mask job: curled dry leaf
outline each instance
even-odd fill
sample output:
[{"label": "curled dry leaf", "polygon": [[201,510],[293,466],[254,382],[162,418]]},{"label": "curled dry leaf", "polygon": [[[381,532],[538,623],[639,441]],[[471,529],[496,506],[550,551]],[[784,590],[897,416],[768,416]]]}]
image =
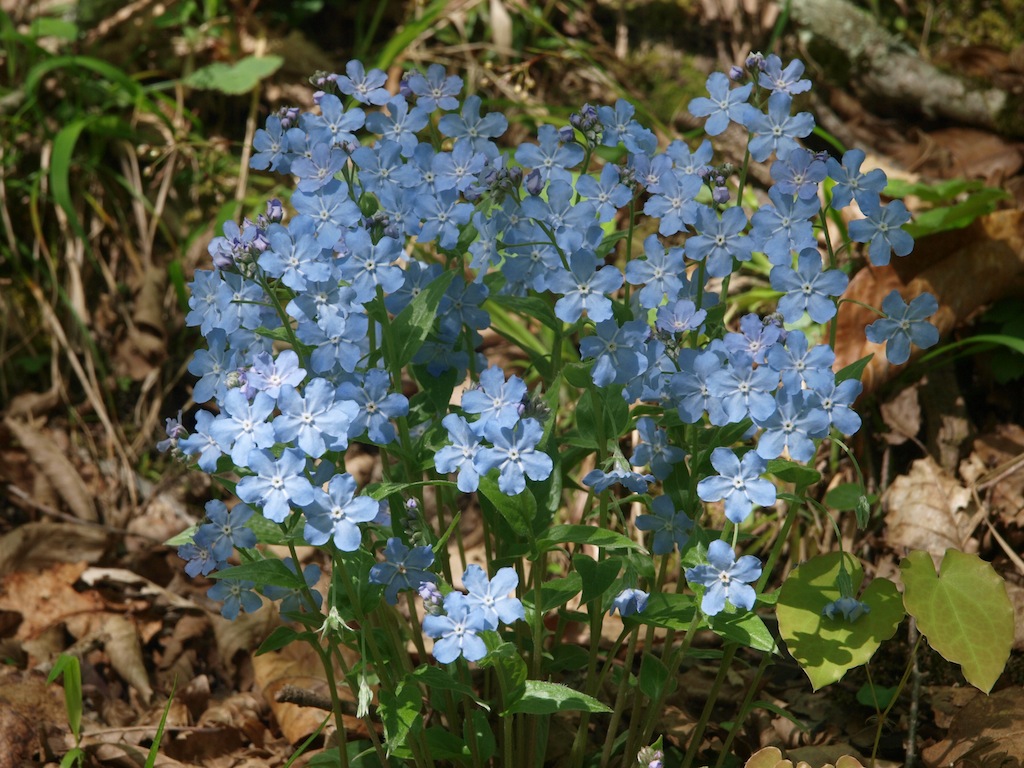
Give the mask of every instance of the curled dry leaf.
[{"label": "curled dry leaf", "polygon": [[793,759],[797,760],[797,768],[810,768],[821,765],[825,768],[864,768],[859,757],[856,757],[849,753],[856,752],[848,745],[834,745],[826,747],[806,747],[789,750],[788,755],[791,759],[784,759],[781,750],[773,746],[766,747],[754,753],[745,764],[744,768],[793,768],[794,764]]},{"label": "curled dry leaf", "polygon": [[897,551],[922,550],[929,552],[938,567],[946,550],[950,548],[966,552],[977,551],[977,543],[971,538],[972,526],[965,510],[971,499],[970,491],[947,473],[930,457],[914,461],[909,474],[898,476],[881,499],[886,512],[887,540],[890,546]]},{"label": "curled dry leaf", "polygon": [[122,679],[137,690],[146,704],[151,700],[153,692],[145,665],[140,640],[134,623],[124,616],[119,614],[107,613],[103,625],[101,639],[107,656],[112,666]]},{"label": "curled dry leaf", "polygon": [[327,714],[319,709],[278,701],[276,695],[279,690],[286,685],[295,686],[323,696],[329,696],[326,680],[320,667],[320,659],[305,642],[289,643],[280,651],[256,656],[252,659],[256,685],[260,689],[286,739],[293,745],[299,744],[318,729]]},{"label": "curled dry leaf", "polygon": [[4,424],[19,442],[71,511],[80,519],[92,522],[99,522],[99,516],[92,502],[93,495],[88,488],[77,470],[54,440],[44,432],[25,422],[11,418],[4,418]]}]

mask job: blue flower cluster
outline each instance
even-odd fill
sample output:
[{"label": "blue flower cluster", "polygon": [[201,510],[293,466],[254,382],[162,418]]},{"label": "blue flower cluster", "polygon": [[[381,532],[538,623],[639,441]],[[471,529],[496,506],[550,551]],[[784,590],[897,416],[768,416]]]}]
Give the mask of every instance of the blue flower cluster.
[{"label": "blue flower cluster", "polygon": [[[752,160],[771,161],[768,201],[749,217],[741,205],[729,205],[737,169],[715,164],[709,140],[694,149],[677,140],[660,152],[655,135],[636,121],[632,105],[583,106],[564,127],[541,125],[537,140],[504,153],[495,142],[509,126],[505,115],[481,112],[480,97],[459,98],[462,82],[436,65],[405,77],[397,94],[387,91],[385,73],[349,61],[344,73],[321,77],[315,113],[284,108],[256,132],[251,167],[294,176],[293,218],[276,199],[254,221],[228,222],[209,247],[214,269],[195,273],[186,321],[207,339],[190,364],[196,401],[216,406],[198,412],[192,433],[170,419],[165,444],[192,458],[207,472],[234,470],[242,506],[229,514],[216,510],[182,553],[190,573],[207,574],[223,565],[232,547],[252,546],[243,524],[254,509],[276,524],[303,518],[305,542],[351,553],[362,546],[365,527],[381,514],[380,504],[359,493],[340,456],[353,439],[384,446],[434,428],[430,415],[411,413],[400,371],[387,368],[386,324],[441,276],[449,280],[428,333],[411,358],[414,380],[480,370],[479,383],[462,395],[461,409],[440,419],[448,439],[433,458],[438,473],[455,473],[460,491],[476,491],[481,476],[496,470],[499,490],[513,496],[554,471],[543,420],[530,415],[525,382],[488,364],[476,351],[492,319],[484,304],[491,296],[545,298],[567,334],[579,334],[579,353],[595,386],[676,415],[684,424],[752,424],[757,446],[740,457],[723,447],[711,456],[718,475],[700,481],[697,494],[706,502],[724,500],[728,519],[741,523],[754,507],[774,503],[774,487],[761,477],[767,461],[784,455],[807,462],[830,430],[853,433],[861,424],[851,407],[861,388],[855,380],[836,382],[833,350],[782,324],[831,321],[848,280],[840,270],[824,267],[814,233],[818,216],[856,201],[865,217],[850,224],[850,235],[879,266],[912,248],[902,203],[881,203],[884,173],[860,171],[865,154],[853,149],[838,160],[799,146],[815,125],[808,112],[793,113],[794,96],[809,88],[800,63],[755,55],[730,77],[716,73],[690,108],[713,137],[735,122],[747,130]],[[708,310],[720,302],[716,282],[759,252],[772,264],[770,284],[782,294],[777,315],[741,317],[738,329],[709,339]],[[479,658],[475,633],[491,627],[493,616],[473,601],[485,586],[472,571],[469,598],[453,592],[423,629],[437,638],[438,659]],[[650,472],[595,470],[583,480],[598,492],[619,482],[642,494],[653,481],[666,479],[687,455],[653,418],[637,422],[641,438],[631,463]],[[896,363],[937,337],[923,319],[934,306],[920,297],[908,307],[897,296],[885,300],[885,318],[868,330]],[[433,555],[389,537],[384,558],[369,574],[393,604],[399,591],[430,583]],[[661,496],[636,525],[653,533],[655,554],[685,546],[694,522]],[[657,223],[639,255],[617,252],[620,234],[608,234],[624,216],[632,228],[639,211]],[[713,567],[738,583],[755,569],[715,549],[710,565],[687,572],[704,585]],[[748,592],[722,578],[704,596],[705,613],[721,611],[726,600],[749,609]],[[256,606],[240,592],[231,592],[231,613]],[[615,604],[621,611],[643,610],[637,594]]]}]

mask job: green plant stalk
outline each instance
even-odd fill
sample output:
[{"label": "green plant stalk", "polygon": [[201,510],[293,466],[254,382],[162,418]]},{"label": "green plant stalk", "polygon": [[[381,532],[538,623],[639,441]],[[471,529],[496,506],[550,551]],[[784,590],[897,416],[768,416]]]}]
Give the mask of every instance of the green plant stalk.
[{"label": "green plant stalk", "polygon": [[[621,717],[628,687],[628,680],[633,663],[639,631],[639,624],[629,634],[629,640],[622,670],[623,679],[619,687],[613,709],[613,713],[609,723],[601,758],[601,768],[607,768],[610,761],[612,750],[616,737],[616,733]],[[634,702],[638,698],[638,694],[634,692]]]},{"label": "green plant stalk", "polygon": [[714,768],[723,768],[725,760],[730,754],[731,745],[739,733],[751,709],[751,704],[765,672],[771,660],[770,654],[763,654],[760,661],[754,677],[749,686],[743,701],[739,709],[739,713],[728,733],[715,764]]},{"label": "green plant stalk", "polygon": [[913,670],[914,661],[923,636],[918,633],[918,637],[909,655],[908,663],[895,692],[894,692],[888,705],[885,709],[879,716],[876,732],[869,764],[869,768],[875,768],[876,760],[881,737],[886,722],[889,714],[896,703],[910,676]]},{"label": "green plant stalk", "polygon": [[683,768],[688,768],[693,765],[702,740],[722,686],[730,670],[738,645],[730,642],[726,644],[717,674],[697,724],[691,735],[687,749],[682,762]]}]

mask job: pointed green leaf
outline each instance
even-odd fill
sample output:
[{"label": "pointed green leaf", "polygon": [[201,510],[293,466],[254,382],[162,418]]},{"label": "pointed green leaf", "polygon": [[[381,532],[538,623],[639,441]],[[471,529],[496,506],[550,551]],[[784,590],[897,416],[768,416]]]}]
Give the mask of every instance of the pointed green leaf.
[{"label": "pointed green leaf", "polygon": [[1014,638],[1014,610],[1002,579],[989,564],[975,555],[947,549],[937,576],[930,554],[922,551],[912,551],[900,564],[906,610],[916,619],[918,628],[927,639],[932,648],[949,661],[960,665],[967,681],[984,692],[989,692],[1005,667]]},{"label": "pointed green leaf", "polygon": [[597,699],[567,686],[546,681],[526,680],[524,695],[508,709],[505,713],[549,714],[562,711],[584,711],[598,713],[611,713],[611,709]]},{"label": "pointed green leaf", "polygon": [[410,362],[417,351],[421,348],[431,329],[437,316],[437,310],[444,295],[455,276],[455,271],[445,271],[426,286],[391,322],[388,337],[393,339],[397,348],[387,354],[388,365],[394,370],[399,370]]},{"label": "pointed green leaf", "polygon": [[481,503],[485,513],[495,510],[506,520],[516,534],[526,537],[531,534],[531,524],[536,514],[537,508],[536,501],[529,489],[515,496],[509,496],[501,491],[496,480],[483,475],[480,479],[478,491]]},{"label": "pointed green leaf", "polygon": [[194,88],[218,91],[230,95],[240,95],[252,91],[262,80],[275,72],[282,66],[284,59],[277,55],[248,56],[232,64],[217,61],[194,71],[183,80],[184,84]]},{"label": "pointed green leaf", "polygon": [[548,535],[538,541],[538,546],[544,551],[553,549],[555,545],[569,543],[586,544],[601,548],[612,549],[643,549],[634,541],[621,533],[589,525],[566,524],[553,526],[549,531]]},{"label": "pointed green leaf", "polygon": [[[838,585],[841,556],[838,552],[813,558],[797,567],[788,577],[781,588],[776,609],[780,633],[789,651],[805,671],[815,690],[840,680],[848,670],[866,663],[877,650],[881,642],[892,637],[905,614],[897,589],[891,581],[879,578],[872,581],[859,599],[870,607],[870,612],[851,623],[840,617],[832,619],[822,616],[822,608],[841,597]],[[845,561],[855,592],[863,582],[863,570],[858,560],[847,553]]]},{"label": "pointed green leaf", "polygon": [[210,578],[220,579],[225,578],[253,582],[256,588],[262,588],[269,585],[293,589],[301,589],[305,583],[297,574],[286,566],[282,560],[274,557],[246,563],[241,565],[227,568],[210,574]]}]

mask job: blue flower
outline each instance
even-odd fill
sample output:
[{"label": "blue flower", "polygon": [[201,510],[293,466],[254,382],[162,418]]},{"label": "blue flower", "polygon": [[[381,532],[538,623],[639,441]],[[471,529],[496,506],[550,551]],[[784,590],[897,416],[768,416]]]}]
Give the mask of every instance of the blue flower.
[{"label": "blue flower", "polygon": [[515,151],[515,158],[522,166],[537,170],[545,182],[558,180],[571,183],[572,175],[568,170],[579,164],[586,157],[583,147],[575,143],[563,143],[560,138],[558,129],[551,125],[541,125],[538,130],[538,144],[522,143]]},{"label": "blue flower", "polygon": [[435,453],[434,461],[436,470],[443,474],[458,472],[457,483],[459,490],[465,493],[476,491],[479,486],[479,474],[474,460],[480,448],[480,437],[463,417],[456,414],[447,414],[441,422],[448,432],[450,445],[445,446]]},{"label": "blue flower", "polygon": [[528,418],[520,421],[512,428],[502,428],[494,424],[489,425],[485,436],[494,444],[489,448],[481,448],[477,454],[476,462],[479,473],[485,473],[494,468],[499,468],[499,490],[508,495],[517,495],[526,489],[525,477],[539,482],[550,476],[553,466],[551,458],[535,448],[543,436],[543,428],[537,420]]},{"label": "blue flower", "polygon": [[311,193],[330,183],[344,167],[348,160],[348,154],[341,149],[332,147],[326,144],[314,144],[309,156],[304,155],[297,158],[291,165],[291,173],[300,179],[296,188],[302,193]]},{"label": "blue flower", "polygon": [[685,423],[697,423],[706,412],[712,425],[721,426],[729,422],[721,399],[712,393],[710,381],[713,376],[723,369],[723,359],[712,350],[708,349],[697,353],[693,350],[687,358],[689,365],[682,365],[680,372],[672,376],[669,381],[669,392],[676,405],[680,419]]},{"label": "blue flower", "polygon": [[644,242],[645,259],[632,259],[626,264],[625,279],[630,285],[644,285],[639,292],[640,306],[647,309],[658,307],[667,296],[670,303],[675,301],[682,289],[682,282],[680,275],[686,275],[682,248],[666,249],[657,236],[653,234],[647,237]]},{"label": "blue flower", "polygon": [[634,523],[639,530],[655,531],[651,551],[656,555],[671,554],[677,546],[682,550],[689,540],[694,524],[684,511],[678,510],[668,496],[657,496],[651,504],[652,513],[638,516]]},{"label": "blue flower", "polygon": [[897,290],[893,290],[883,299],[882,307],[885,317],[876,321],[866,328],[865,333],[868,341],[879,344],[886,343],[885,353],[889,362],[895,365],[904,363],[909,359],[911,343],[923,349],[938,343],[940,333],[935,326],[925,320],[939,309],[937,299],[931,294],[923,293],[913,299],[908,307]]},{"label": "blue flower", "polygon": [[[309,564],[303,569],[302,579],[310,590],[314,604],[310,605],[305,590],[297,586],[291,588],[272,585],[268,585],[262,588],[262,593],[269,599],[282,602],[279,609],[282,614],[293,613],[309,610],[319,610],[323,602],[323,597],[317,589],[312,589],[320,579],[321,573],[320,567],[315,564]],[[281,561],[288,569],[297,575],[296,567],[292,558],[288,557]]]},{"label": "blue flower", "polygon": [[658,480],[665,480],[672,471],[672,466],[684,460],[687,454],[683,449],[669,444],[666,430],[658,428],[654,419],[646,416],[637,420],[637,428],[641,441],[637,446],[629,462],[634,466],[650,465],[651,471]]},{"label": "blue flower", "polygon": [[603,106],[597,107],[598,118],[603,128],[602,145],[612,147],[622,143],[629,152],[639,155],[651,155],[657,147],[657,139],[652,132],[639,124],[633,117],[635,110],[634,106],[625,100],[619,99],[613,107]]},{"label": "blue flower", "polygon": [[210,521],[199,529],[208,531],[210,546],[213,555],[217,560],[226,561],[233,553],[235,548],[251,548],[256,546],[257,541],[255,532],[244,524],[255,514],[252,509],[244,504],[237,504],[229,511],[224,503],[218,500],[210,500],[205,506],[206,515]]},{"label": "blue flower", "polygon": [[596,206],[599,221],[603,223],[612,221],[618,210],[628,204],[633,197],[633,193],[624,184],[620,183],[620,175],[618,167],[611,163],[607,163],[602,167],[599,179],[595,179],[593,175],[587,174],[581,175],[575,184],[577,193],[588,199]]},{"label": "blue flower", "polygon": [[583,484],[593,488],[596,493],[603,492],[615,484],[620,484],[635,493],[640,494],[647,492],[649,484],[655,481],[654,475],[639,473],[623,467],[615,467],[607,471],[595,469],[587,473],[582,479]]},{"label": "blue flower", "polygon": [[754,506],[768,507],[776,502],[776,486],[760,476],[767,470],[767,462],[754,451],[747,451],[741,460],[729,448],[719,447],[712,452],[711,463],[720,474],[703,478],[697,485],[698,497],[706,502],[725,500],[725,516],[734,523],[739,524],[748,518]]},{"label": "blue flower", "polygon": [[312,458],[320,458],[328,449],[341,450],[347,447],[349,428],[359,415],[357,404],[342,399],[336,400],[335,387],[325,379],[317,378],[310,381],[301,394],[294,387],[287,385],[281,387],[278,399],[279,414],[273,423],[277,440],[287,443],[295,441],[295,445]]},{"label": "blue flower", "polygon": [[709,563],[686,569],[685,576],[689,583],[701,585],[706,588],[701,603],[701,612],[710,617],[719,614],[724,608],[727,601],[740,610],[751,610],[756,597],[755,590],[748,585],[760,577],[762,569],[761,562],[752,556],[746,555],[736,559],[733,549],[724,541],[716,540],[709,545],[707,556]]},{"label": "blue flower", "polygon": [[379,503],[368,496],[356,496],[357,488],[354,478],[348,472],[331,477],[326,492],[319,488],[314,489],[312,502],[302,508],[307,520],[303,536],[310,545],[318,546],[332,540],[339,551],[352,552],[359,548],[361,541],[361,532],[358,523],[371,521],[378,515]]},{"label": "blue flower", "polygon": [[749,145],[751,157],[755,162],[761,162],[767,159],[773,151],[780,155],[797,148],[795,138],[804,138],[810,134],[814,126],[814,120],[810,113],[804,112],[791,116],[792,96],[778,90],[769,95],[767,114],[750,107],[742,112],[742,120],[752,135]]},{"label": "blue flower", "polygon": [[627,321],[621,327],[613,320],[597,322],[595,335],[584,337],[580,342],[581,359],[596,358],[591,376],[594,383],[601,387],[614,383],[624,384],[641,373],[641,366],[646,366],[646,358],[641,350],[650,335],[650,327],[642,320]]},{"label": "blue flower", "polygon": [[443,116],[438,124],[438,130],[445,136],[456,139],[455,147],[462,143],[468,143],[474,151],[493,158],[499,154],[498,148],[490,139],[500,137],[508,127],[508,121],[503,114],[492,112],[480,117],[481,97],[472,94],[465,99],[460,115],[451,114]]},{"label": "blue flower", "polygon": [[705,309],[697,310],[693,302],[687,299],[681,299],[661,307],[657,311],[655,326],[659,331],[672,334],[679,334],[694,330],[700,330],[708,314]]},{"label": "blue flower", "polygon": [[213,552],[212,541],[206,543],[193,541],[180,546],[177,551],[177,555],[182,559],[187,561],[184,569],[187,575],[193,578],[199,575],[205,576],[217,569],[221,569],[227,564],[225,560],[218,559]]},{"label": "blue flower", "polygon": [[660,219],[658,232],[665,237],[684,231],[686,225],[693,225],[696,221],[698,206],[695,199],[701,188],[702,183],[699,177],[672,170],[662,176],[659,183],[649,189],[653,194],[646,202],[643,210],[646,215]]},{"label": "blue flower", "polygon": [[257,474],[241,478],[236,487],[236,493],[242,501],[262,507],[262,514],[273,522],[283,522],[289,515],[291,505],[301,506],[313,502],[313,488],[305,473],[307,459],[303,453],[295,449],[286,449],[277,460],[269,450],[251,451],[247,465]]},{"label": "blue flower", "polygon": [[385,561],[372,566],[369,573],[369,582],[385,586],[385,600],[392,605],[397,604],[397,592],[404,590],[417,590],[422,582],[436,582],[436,576],[427,570],[434,562],[434,555],[430,546],[421,546],[410,549],[397,537],[388,538],[384,551]]},{"label": "blue flower", "polygon": [[777,158],[770,168],[770,175],[782,193],[800,196],[800,198],[817,200],[818,185],[826,176],[826,164],[817,155],[803,148],[798,147]]},{"label": "blue flower", "polygon": [[463,583],[469,592],[466,599],[471,611],[483,613],[485,629],[497,630],[499,622],[510,624],[525,617],[525,610],[520,600],[508,594],[515,591],[519,584],[519,576],[513,568],[507,567],[499,569],[492,579],[488,580],[485,571],[478,565],[470,564],[464,574]]},{"label": "blue flower", "polygon": [[341,92],[354,98],[361,103],[379,106],[388,102],[392,97],[390,93],[384,86],[387,80],[386,73],[378,69],[372,69],[367,73],[362,63],[357,60],[347,62],[345,75],[335,75],[333,79]]},{"label": "blue flower", "polygon": [[428,68],[426,74],[415,72],[410,73],[407,83],[409,89],[417,98],[417,106],[421,107],[430,112],[440,109],[447,111],[457,109],[459,103],[457,97],[462,89],[463,83],[462,79],[456,75],[447,76],[445,68],[439,64],[431,64]]},{"label": "blue flower", "polygon": [[817,200],[808,200],[792,195],[785,194],[774,185],[768,192],[771,204],[761,206],[751,217],[752,229],[751,237],[755,244],[754,250],[760,250],[767,256],[773,265],[791,265],[791,252],[817,247],[811,219],[818,215],[819,207]]},{"label": "blue flower", "polygon": [[770,349],[767,356],[767,364],[779,373],[784,387],[791,390],[799,390],[805,385],[810,388],[833,385],[836,378],[831,368],[835,361],[835,354],[828,345],[820,344],[810,348],[805,334],[800,331],[791,331],[787,334],[785,346],[777,344]]},{"label": "blue flower", "polygon": [[362,109],[354,108],[346,111],[341,100],[333,94],[324,94],[319,101],[321,115],[305,114],[303,127],[310,135],[314,142],[341,147],[358,141],[354,133],[363,127],[365,120],[365,113]]},{"label": "blue flower", "polygon": [[337,268],[338,276],[348,281],[355,291],[357,300],[363,303],[372,300],[376,295],[376,289],[379,285],[386,294],[399,290],[404,282],[403,269],[393,264],[402,254],[401,244],[395,239],[390,237],[383,237],[374,244],[365,230],[357,229],[348,232],[345,237],[347,256]]},{"label": "blue flower", "polygon": [[331,278],[331,266],[322,256],[323,249],[318,243],[312,231],[302,232],[303,227],[293,223],[293,231],[277,225],[268,236],[270,246],[258,259],[259,266],[271,277],[280,278],[285,285],[296,291],[303,291],[309,282],[323,281]]},{"label": "blue flower", "polygon": [[816,248],[808,248],[799,252],[797,270],[785,265],[773,266],[770,275],[771,287],[786,294],[779,300],[778,308],[787,323],[796,323],[805,311],[815,323],[824,323],[835,317],[837,309],[833,297],[841,296],[849,284],[849,278],[842,272],[836,269],[823,271],[821,256]]},{"label": "blue flower", "polygon": [[913,250],[913,238],[899,227],[910,220],[910,214],[901,200],[895,200],[884,207],[875,201],[861,208],[868,218],[851,222],[848,228],[850,239],[855,242],[868,243],[868,257],[874,266],[886,266],[889,262],[893,252],[898,256],[905,256]]},{"label": "blue flower", "polygon": [[375,112],[366,118],[366,129],[381,135],[382,139],[392,141],[401,146],[403,157],[410,157],[418,144],[416,133],[426,126],[429,119],[429,111],[420,107],[414,107],[410,112],[408,104],[403,97],[394,97],[386,103],[387,112]]},{"label": "blue flower", "polygon": [[453,591],[444,598],[445,615],[425,615],[422,624],[424,633],[435,639],[433,650],[434,657],[441,663],[451,663],[461,656],[470,661],[477,661],[487,656],[487,646],[477,634],[488,629],[483,611],[474,609],[462,592]]},{"label": "blue flower", "polygon": [[822,610],[821,615],[830,619],[834,620],[841,615],[843,619],[850,623],[854,623],[864,615],[870,613],[870,606],[851,597],[842,597],[824,606]]},{"label": "blue flower", "polygon": [[493,424],[499,428],[512,428],[519,420],[521,407],[527,392],[526,384],[517,376],[513,375],[506,381],[504,372],[500,368],[492,366],[480,373],[478,387],[465,391],[462,397],[461,404],[464,411],[473,414],[478,414],[480,418],[473,424],[473,431],[478,435],[483,435],[488,427]]},{"label": "blue flower", "polygon": [[259,391],[251,404],[240,390],[234,389],[227,393],[222,402],[222,412],[210,426],[210,433],[218,442],[225,453],[230,453],[233,463],[239,467],[246,467],[250,452],[257,448],[269,448],[275,444],[274,426],[266,421],[276,406],[273,398]]},{"label": "blue flower", "polygon": [[854,410],[852,406],[862,390],[862,383],[855,379],[848,379],[836,384],[834,378],[827,383],[814,384],[812,389],[808,392],[808,400],[816,407],[824,411],[829,417],[830,425],[845,435],[852,435],[860,429],[862,423],[861,418]]},{"label": "blue flower", "polygon": [[396,430],[390,420],[406,416],[409,411],[409,401],[402,393],[390,393],[390,378],[387,371],[375,368],[366,372],[361,385],[351,382],[344,382],[337,387],[337,399],[351,401],[357,408],[349,430],[349,435],[354,438],[366,432],[371,440],[379,444],[388,444],[396,439]]},{"label": "blue flower", "polygon": [[545,281],[546,287],[554,293],[563,295],[555,302],[554,313],[562,322],[575,323],[585,309],[589,318],[595,322],[610,320],[612,316],[612,302],[609,296],[622,286],[623,276],[617,267],[603,264],[591,250],[581,249],[573,252],[569,259],[569,270],[559,268],[547,276]]},{"label": "blue flower", "polygon": [[740,321],[740,333],[732,332],[728,333],[724,339],[725,347],[730,355],[739,354],[748,355],[755,363],[760,364],[764,363],[768,352],[779,342],[781,332],[778,326],[770,322],[762,320],[758,315],[751,313],[742,317]]},{"label": "blue flower", "polygon": [[816,448],[814,440],[827,436],[829,425],[828,415],[807,398],[803,390],[790,391],[783,389],[776,396],[776,410],[766,419],[755,419],[755,423],[764,430],[758,441],[757,454],[766,459],[775,459],[786,450],[794,461],[807,462],[812,459]]},{"label": "blue flower", "polygon": [[746,104],[753,87],[753,83],[730,89],[729,79],[724,73],[714,72],[707,78],[706,85],[710,98],[698,97],[691,100],[688,105],[688,111],[695,117],[708,117],[704,130],[710,137],[724,133],[730,121],[741,122],[743,111],[740,106]]},{"label": "blue flower", "polygon": [[783,70],[780,58],[774,54],[769,54],[765,59],[763,68],[758,77],[758,82],[761,87],[774,91],[795,95],[810,90],[812,84],[808,79],[799,79],[804,71],[804,65],[800,60],[794,59]]},{"label": "blue flower", "polygon": [[713,210],[706,206],[700,206],[697,211],[696,235],[687,239],[685,246],[686,256],[695,261],[706,260],[708,274],[713,277],[725,277],[733,271],[733,260],[750,261],[753,244],[752,238],[740,234],[747,224],[747,219],[742,207],[731,207],[724,210],[720,219]]},{"label": "blue flower", "polygon": [[252,366],[247,374],[247,385],[255,390],[263,392],[276,400],[282,386],[287,385],[296,388],[306,376],[306,370],[299,367],[299,357],[293,350],[287,349],[281,352],[275,360],[269,353],[258,354],[254,359]]},{"label": "blue flower", "polygon": [[878,203],[880,194],[885,188],[887,181],[885,173],[879,169],[874,169],[866,173],[861,172],[860,168],[866,156],[861,149],[850,149],[843,155],[841,163],[832,157],[825,162],[828,174],[836,183],[832,189],[831,207],[835,209],[846,207],[855,199],[862,210]]},{"label": "blue flower", "polygon": [[226,578],[219,580],[206,594],[212,599],[223,602],[220,613],[225,619],[234,620],[238,615],[239,611],[243,610],[247,613],[252,613],[262,608],[262,599],[254,592],[255,584],[251,581]]},{"label": "blue flower", "polygon": [[638,614],[644,611],[649,599],[649,593],[635,588],[627,588],[620,592],[613,600],[609,615],[614,614],[617,609],[622,617]]},{"label": "blue flower", "polygon": [[196,417],[196,425],[193,433],[184,438],[179,439],[178,448],[187,456],[199,454],[198,465],[202,470],[211,473],[215,472],[218,459],[224,454],[218,441],[210,432],[216,419],[211,412],[204,410],[198,410]]}]

